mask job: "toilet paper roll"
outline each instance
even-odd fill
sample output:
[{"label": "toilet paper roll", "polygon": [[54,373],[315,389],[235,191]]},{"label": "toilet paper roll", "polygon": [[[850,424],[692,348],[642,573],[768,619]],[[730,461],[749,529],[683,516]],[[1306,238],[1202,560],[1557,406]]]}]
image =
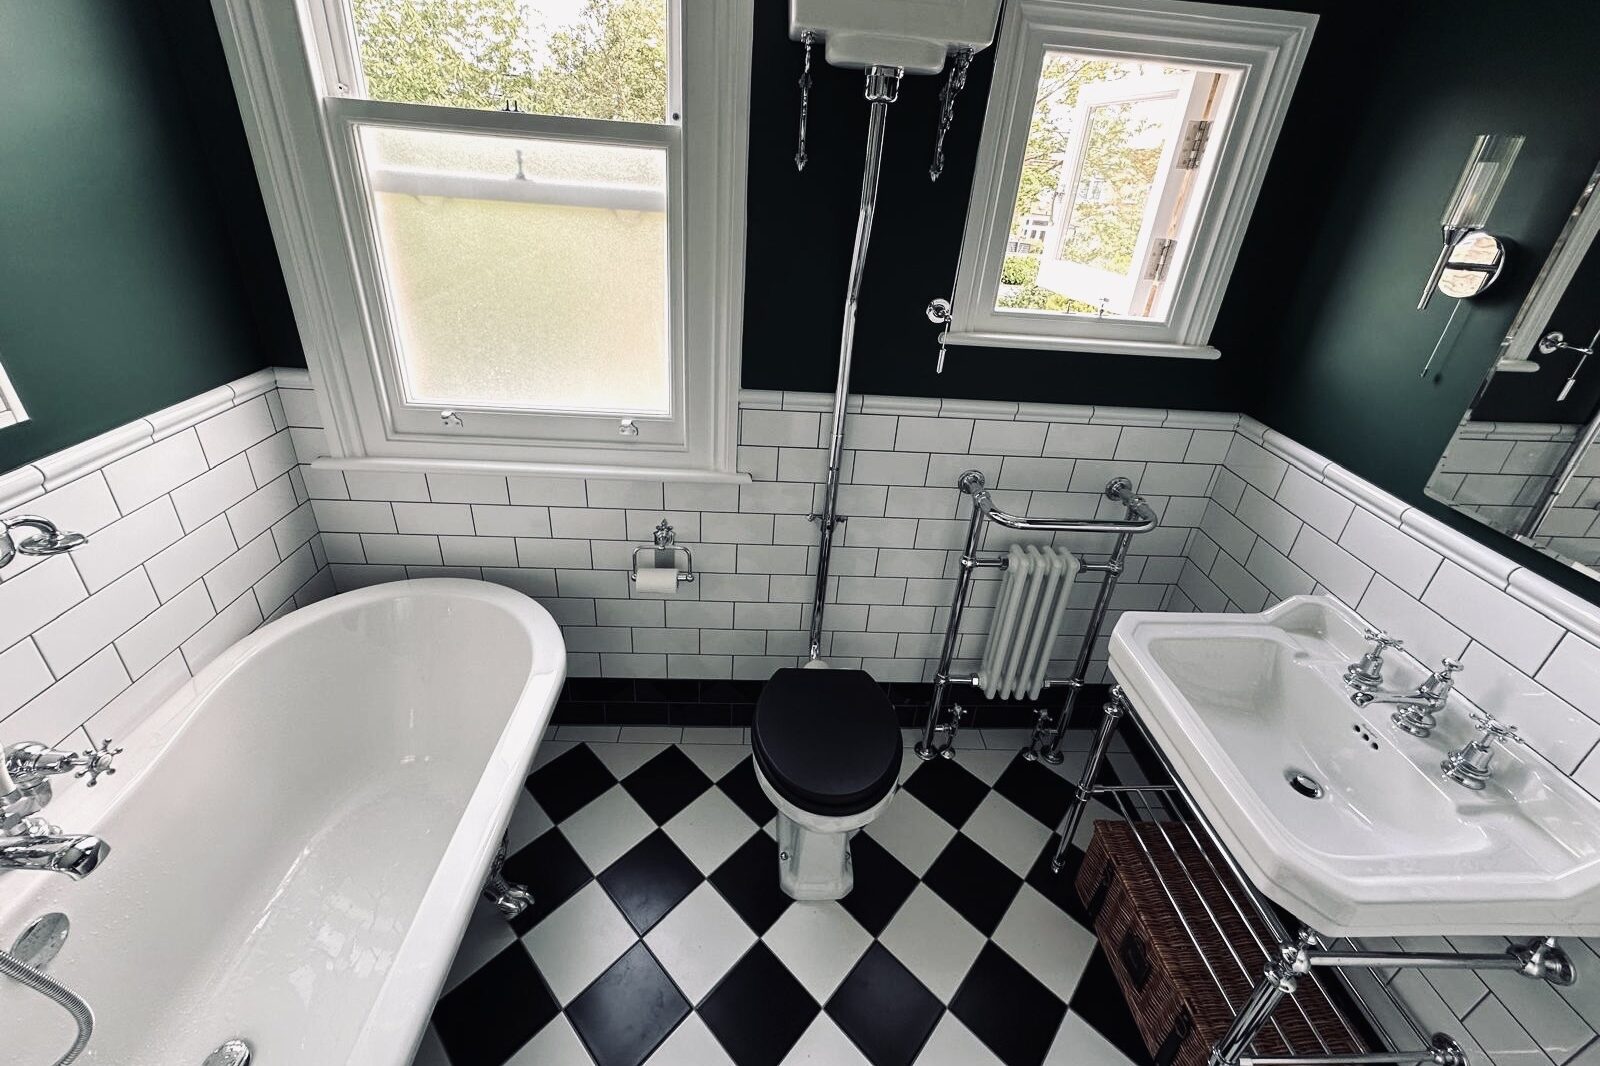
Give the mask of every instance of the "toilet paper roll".
[{"label": "toilet paper roll", "polygon": [[641,567],[637,570],[636,585],[639,591],[657,594],[676,594],[678,583],[678,569],[670,567]]}]

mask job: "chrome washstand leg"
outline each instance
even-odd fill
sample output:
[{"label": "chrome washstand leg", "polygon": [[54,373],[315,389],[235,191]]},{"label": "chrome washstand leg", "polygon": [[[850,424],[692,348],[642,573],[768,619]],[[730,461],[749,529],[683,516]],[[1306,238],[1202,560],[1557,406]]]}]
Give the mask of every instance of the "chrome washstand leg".
[{"label": "chrome washstand leg", "polygon": [[503,840],[490,869],[483,892],[483,897],[497,908],[507,921],[519,917],[533,902],[533,896],[526,886],[510,882],[504,876],[502,871],[507,855],[507,843]]},{"label": "chrome washstand leg", "polygon": [[1296,990],[1299,976],[1308,972],[1310,967],[1306,949],[1315,941],[1314,934],[1302,930],[1296,944],[1283,947],[1279,957],[1267,961],[1262,977],[1226,1032],[1213,1048],[1208,1059],[1209,1066],[1239,1066],[1260,1030],[1268,1023],[1275,1008],[1285,995],[1291,994]]},{"label": "chrome washstand leg", "polygon": [[1053,873],[1059,873],[1064,865],[1065,857],[1092,796],[1095,782],[1117,728],[1125,712],[1124,695],[1119,685],[1111,689],[1111,697],[1103,707],[1103,717],[1087,760],[1059,829],[1060,837],[1051,865]]}]

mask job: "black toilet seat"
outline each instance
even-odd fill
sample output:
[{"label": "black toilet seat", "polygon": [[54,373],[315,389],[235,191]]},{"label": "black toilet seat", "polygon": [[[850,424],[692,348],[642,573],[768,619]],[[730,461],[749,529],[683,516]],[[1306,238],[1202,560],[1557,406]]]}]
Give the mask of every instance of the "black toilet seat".
[{"label": "black toilet seat", "polygon": [[892,792],[900,769],[902,741],[895,710],[881,687],[864,670],[784,668],[777,671],[762,690],[752,719],[752,745],[755,762],[774,791],[801,809],[822,816],[848,816],[869,810]]}]

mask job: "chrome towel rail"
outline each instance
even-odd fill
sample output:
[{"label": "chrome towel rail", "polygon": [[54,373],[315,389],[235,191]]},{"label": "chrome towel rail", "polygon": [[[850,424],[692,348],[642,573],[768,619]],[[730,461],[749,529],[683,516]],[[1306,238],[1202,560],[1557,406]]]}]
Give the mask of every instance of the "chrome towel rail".
[{"label": "chrome towel rail", "polygon": [[1024,757],[1060,764],[1060,744],[1080,691],[1133,536],[1155,529],[1159,521],[1153,509],[1139,496],[1129,478],[1114,478],[1105,486],[1104,497],[1123,503],[1127,515],[1121,519],[1035,518],[1011,514],[995,505],[980,471],[968,470],[959,477],[956,488],[973,498],[973,508],[947,627],[935,676],[934,690],[923,735],[914,750],[923,760],[954,755],[953,743],[965,711],[958,705],[952,707],[945,722],[945,706],[950,684],[976,685],[976,676],[951,676],[951,672],[962,616],[969,600],[975,571],[982,568],[1006,568],[1006,556],[979,556],[985,522],[1020,531],[1118,534],[1107,562],[1098,563],[1083,562],[1079,570],[1104,575],[1071,676],[1044,681],[1045,688],[1065,687],[1069,690],[1061,710],[1050,724],[1048,711],[1041,710]]}]

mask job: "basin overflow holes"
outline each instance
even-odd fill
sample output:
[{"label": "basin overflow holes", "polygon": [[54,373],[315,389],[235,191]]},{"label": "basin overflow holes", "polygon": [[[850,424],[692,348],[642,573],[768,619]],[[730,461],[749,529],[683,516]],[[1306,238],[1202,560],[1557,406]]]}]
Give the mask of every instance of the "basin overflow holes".
[{"label": "basin overflow holes", "polygon": [[1379,744],[1376,739],[1372,736],[1366,725],[1358,721],[1352,724],[1352,730],[1365,742],[1369,745],[1372,750],[1379,750]]}]

